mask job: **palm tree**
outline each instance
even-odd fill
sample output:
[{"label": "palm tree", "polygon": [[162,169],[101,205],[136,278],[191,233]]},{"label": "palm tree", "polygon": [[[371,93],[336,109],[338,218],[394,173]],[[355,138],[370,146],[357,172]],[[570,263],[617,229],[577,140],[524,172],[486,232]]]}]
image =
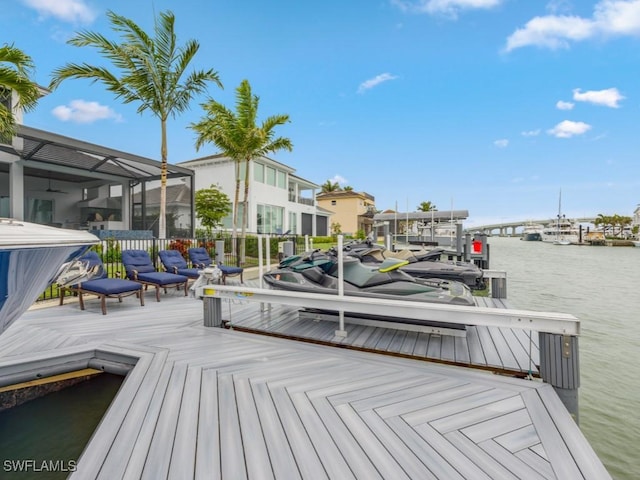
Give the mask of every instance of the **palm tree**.
[{"label": "palm tree", "polygon": [[424,201],[417,207],[417,211],[428,212],[432,210],[437,210],[436,205],[434,204],[430,201]]},{"label": "palm tree", "polygon": [[285,114],[274,115],[265,119],[260,126],[256,125],[259,97],[252,94],[251,87],[249,81],[244,79],[236,89],[236,113],[230,110],[220,103],[212,99],[202,105],[206,115],[200,122],[194,123],[189,126],[197,133],[196,146],[198,150],[204,143],[211,142],[220,149],[222,154],[234,160],[236,167],[236,188],[234,201],[233,232],[235,237],[237,229],[238,206],[240,183],[240,164],[244,163],[244,197],[241,227],[241,251],[244,256],[244,242],[247,225],[248,215],[249,180],[249,165],[251,160],[284,149],[292,151],[292,144],[289,138],[281,137],[274,138],[274,131],[275,127],[289,122],[289,116]]},{"label": "palm tree", "polygon": [[0,140],[11,138],[15,132],[15,120],[11,108],[10,100],[13,92],[17,93],[18,105],[24,111],[29,111],[35,108],[40,95],[40,91],[38,85],[29,79],[33,73],[34,65],[31,57],[12,45],[4,44],[0,49]]},{"label": "palm tree", "polygon": [[332,181],[328,179],[325,183],[321,185],[321,193],[329,193],[334,192],[342,190],[341,189],[338,182],[332,182]]},{"label": "palm tree", "polygon": [[199,42],[190,39],[184,46],[176,46],[175,17],[171,11],[161,12],[154,25],[155,38],[151,37],[131,20],[108,10],[107,14],[114,30],[121,37],[121,43],[113,42],[97,32],[82,31],[67,42],[72,45],[80,47],[95,47],[119,72],[113,73],[104,67],[85,64],[69,64],[54,70],[50,88],[55,88],[63,81],[69,78],[84,78],[101,83],[124,103],[139,102],[138,114],[149,110],[160,119],[161,131],[161,174],[159,232],[159,238],[166,238],[167,129],[166,124],[169,117],[175,117],[189,108],[190,101],[196,95],[204,92],[210,81],[222,88],[217,72],[212,69],[193,71],[187,75],[186,70],[199,49]]}]

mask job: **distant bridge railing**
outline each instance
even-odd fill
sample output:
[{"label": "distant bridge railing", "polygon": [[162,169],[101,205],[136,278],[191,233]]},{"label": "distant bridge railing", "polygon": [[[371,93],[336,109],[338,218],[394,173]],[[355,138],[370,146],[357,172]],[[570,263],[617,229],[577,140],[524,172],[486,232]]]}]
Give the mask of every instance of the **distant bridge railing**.
[{"label": "distant bridge railing", "polygon": [[[487,233],[496,230],[515,229],[532,224],[537,224],[546,225],[551,223],[556,219],[550,218],[539,220],[526,220],[482,225],[474,226],[465,229],[470,232],[482,232]],[[570,220],[580,223],[594,223],[597,217],[582,217]]]}]

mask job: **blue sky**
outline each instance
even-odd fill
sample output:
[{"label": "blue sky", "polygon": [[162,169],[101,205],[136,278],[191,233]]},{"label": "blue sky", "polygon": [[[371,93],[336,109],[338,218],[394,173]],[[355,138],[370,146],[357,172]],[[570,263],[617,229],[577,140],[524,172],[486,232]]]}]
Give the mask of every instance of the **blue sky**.
[{"label": "blue sky", "polygon": [[[330,178],[375,196],[378,209],[414,210],[421,201],[431,201],[441,210],[468,209],[470,226],[488,222],[555,217],[558,207],[558,192],[562,189],[563,212],[569,216],[608,214],[631,215],[640,200],[640,0],[327,0],[320,2],[245,0],[109,0],[15,0],[2,6],[0,43],[12,43],[35,59],[37,83],[48,85],[52,70],[68,62],[103,63],[95,51],[66,45],[66,40],[80,29],[94,30],[116,40],[106,18],[104,5],[152,32],[154,12],[174,11],[180,43],[195,38],[201,46],[193,66],[218,70],[224,91],[212,85],[207,94],[233,108],[235,87],[246,77],[259,97],[261,117],[286,112],[292,121],[278,131],[292,140],[294,151],[277,153],[272,157],[295,168],[299,176],[320,184]],[[159,121],[150,114],[137,115],[135,105],[123,105],[99,84],[70,79],[40,101],[38,108],[26,116],[25,124],[159,160],[160,147]],[[201,119],[204,96],[193,101],[191,110],[169,123],[169,162],[174,163],[217,152],[212,145],[196,151],[193,132],[186,126]]]}]

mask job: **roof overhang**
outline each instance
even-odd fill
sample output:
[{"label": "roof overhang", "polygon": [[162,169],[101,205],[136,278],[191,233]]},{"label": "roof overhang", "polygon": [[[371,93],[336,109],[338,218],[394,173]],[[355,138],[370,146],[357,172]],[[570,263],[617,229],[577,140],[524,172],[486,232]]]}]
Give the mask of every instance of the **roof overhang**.
[{"label": "roof overhang", "polygon": [[[17,136],[23,140],[23,150],[16,152],[24,163],[25,167],[53,168],[72,170],[79,172],[90,172],[98,176],[104,175],[109,178],[118,178],[122,180],[155,180],[160,178],[162,163],[159,161],[83,141],[22,125],[17,125]],[[193,170],[167,163],[167,178],[194,176]]]}]

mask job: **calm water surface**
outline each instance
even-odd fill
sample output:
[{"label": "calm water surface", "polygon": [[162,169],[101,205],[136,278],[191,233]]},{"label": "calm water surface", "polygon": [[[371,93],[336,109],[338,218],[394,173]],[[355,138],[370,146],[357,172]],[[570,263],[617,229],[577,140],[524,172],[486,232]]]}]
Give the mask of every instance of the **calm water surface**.
[{"label": "calm water surface", "polygon": [[622,247],[558,246],[541,242],[525,242],[515,238],[491,237],[489,241],[491,250],[491,269],[507,271],[509,301],[516,308],[567,313],[573,314],[581,320],[580,352],[581,379],[580,398],[580,427],[611,475],[617,480],[640,479],[640,377],[637,369],[640,362],[640,248]]}]

